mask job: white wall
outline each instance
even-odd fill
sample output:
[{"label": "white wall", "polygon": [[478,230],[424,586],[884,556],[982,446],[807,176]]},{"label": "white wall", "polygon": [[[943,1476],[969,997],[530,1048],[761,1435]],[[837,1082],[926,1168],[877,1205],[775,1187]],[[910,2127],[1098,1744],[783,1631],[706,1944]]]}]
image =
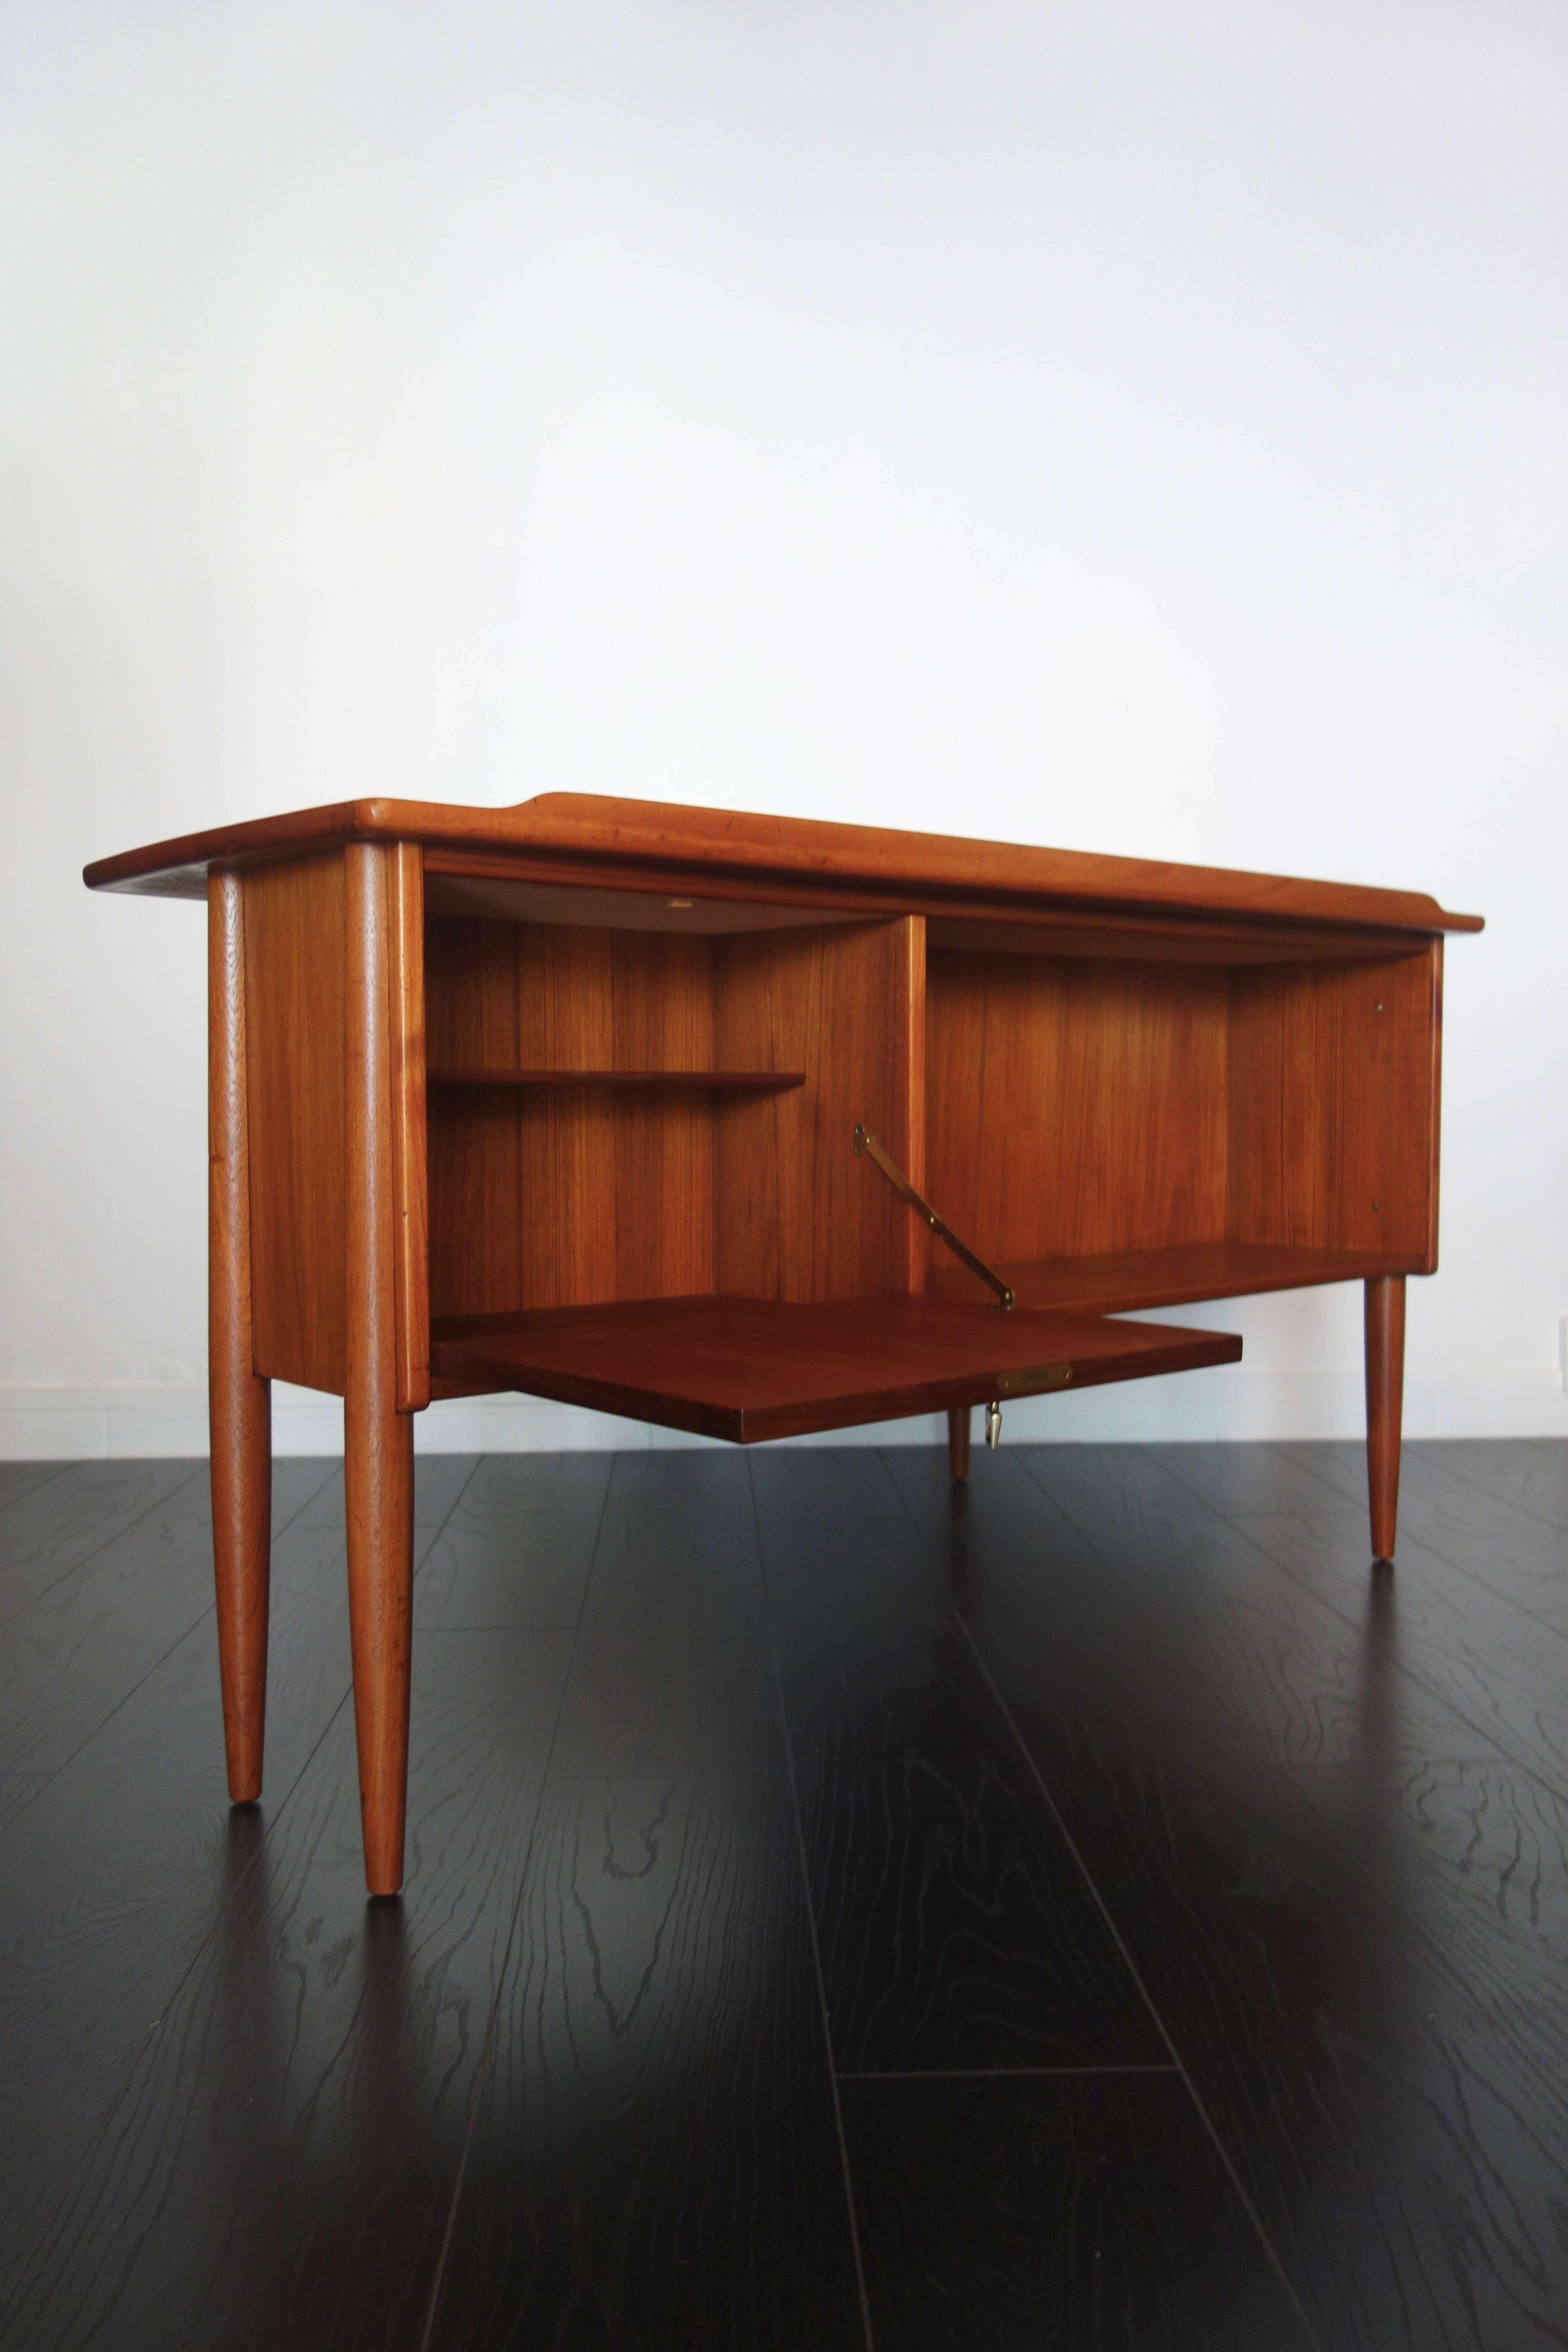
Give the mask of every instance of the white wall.
[{"label": "white wall", "polygon": [[[984,5],[347,5],[62,1],[0,11],[0,1445],[11,1453],[200,1448],[204,1334],[203,923],[196,908],[83,893],[83,860],[177,831],[371,790],[498,803],[553,788],[614,791],[1426,887],[1490,923],[1448,954],[1443,1272],[1412,1299],[1409,1424],[1417,1431],[1568,1431],[1556,1337],[1568,1304],[1564,890],[1568,884],[1568,16],[1552,0]],[[1244,1368],[1020,1409],[1013,1423],[1079,1433],[1310,1433],[1359,1428],[1359,1297],[1340,1290],[1213,1310],[1247,1335]],[[539,1407],[430,1415],[426,1442],[557,1443],[636,1433]],[[331,1408],[282,1400],[280,1444],[331,1443]]]}]

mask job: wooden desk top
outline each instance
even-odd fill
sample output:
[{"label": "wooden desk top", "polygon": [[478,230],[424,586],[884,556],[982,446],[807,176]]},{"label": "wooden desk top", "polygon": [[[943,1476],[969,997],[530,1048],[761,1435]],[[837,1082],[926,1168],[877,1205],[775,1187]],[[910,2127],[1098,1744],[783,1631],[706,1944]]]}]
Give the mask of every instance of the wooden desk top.
[{"label": "wooden desk top", "polygon": [[701,895],[875,913],[899,910],[1027,919],[1072,912],[1218,929],[1227,921],[1256,929],[1363,934],[1368,948],[1483,928],[1480,917],[1447,911],[1426,894],[1136,859],[591,795],[552,793],[501,810],[372,797],[242,824],[146,846],[91,864],[83,872],[88,887],[175,897],[204,898],[209,867],[242,867],[313,855],[353,841],[405,839],[424,845],[428,873],[657,892],[679,886]]}]

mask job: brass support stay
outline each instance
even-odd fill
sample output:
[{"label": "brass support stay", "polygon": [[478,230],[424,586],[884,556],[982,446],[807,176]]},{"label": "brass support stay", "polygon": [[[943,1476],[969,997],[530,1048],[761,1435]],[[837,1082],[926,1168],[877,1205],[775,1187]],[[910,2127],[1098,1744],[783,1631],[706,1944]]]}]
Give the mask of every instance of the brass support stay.
[{"label": "brass support stay", "polygon": [[1003,1311],[1010,1311],[1016,1304],[1015,1291],[956,1235],[914,1187],[875,1137],[858,1122],[854,1129],[854,1149],[857,1156],[868,1156],[908,1204],[919,1213],[930,1228],[977,1277],[996,1295]]}]

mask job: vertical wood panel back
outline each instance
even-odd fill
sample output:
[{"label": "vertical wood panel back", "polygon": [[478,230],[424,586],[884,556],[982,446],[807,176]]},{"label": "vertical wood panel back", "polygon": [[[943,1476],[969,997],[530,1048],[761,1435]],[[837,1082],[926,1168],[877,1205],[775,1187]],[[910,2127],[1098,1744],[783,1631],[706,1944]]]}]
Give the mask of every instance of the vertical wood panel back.
[{"label": "vertical wood panel back", "polygon": [[[430,1101],[432,1312],[471,1313],[705,1293],[712,1289],[713,1102],[675,1090],[641,1098],[598,1089],[435,1087]],[[713,942],[675,935],[441,919],[426,924],[427,1014],[432,1068],[678,1069],[713,1067]]]},{"label": "vertical wood panel back", "polygon": [[255,1350],[258,1373],[342,1394],[345,1379],[344,1077],[343,872],[341,855],[262,868],[243,877]]},{"label": "vertical wood panel back", "polygon": [[718,1123],[715,1286],[721,1291],[793,1301],[825,1301],[910,1287],[909,1213],[869,1161],[854,1156],[853,1129],[858,1120],[871,1128],[905,1165],[919,1160],[918,1095],[911,1075],[914,967],[924,943],[907,919],[860,926],[744,934],[719,942],[716,1041],[724,1066],[805,1069],[805,1087],[757,1098],[721,1103]]},{"label": "vertical wood panel back", "polygon": [[1441,941],[1417,955],[1354,964],[1238,968],[1231,975],[1230,1238],[1240,1241],[1398,1253],[1428,1270],[1436,1265]]},{"label": "vertical wood panel back", "polygon": [[947,952],[931,957],[927,982],[929,1198],[980,1255],[1002,1264],[1223,1238],[1226,1233],[1227,1010],[1226,974],[1206,967]]}]

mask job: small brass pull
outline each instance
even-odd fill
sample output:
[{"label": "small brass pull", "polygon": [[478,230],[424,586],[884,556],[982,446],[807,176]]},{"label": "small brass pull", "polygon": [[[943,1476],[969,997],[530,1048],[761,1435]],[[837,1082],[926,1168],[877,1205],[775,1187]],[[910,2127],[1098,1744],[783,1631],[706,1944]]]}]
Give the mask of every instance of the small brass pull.
[{"label": "small brass pull", "polygon": [[854,1149],[857,1156],[869,1156],[900,1197],[921,1216],[925,1223],[967,1267],[995,1294],[1004,1311],[1010,1311],[1016,1304],[1015,1290],[957,1237],[915,1188],[878,1140],[862,1124],[857,1123],[854,1129]]},{"label": "small brass pull", "polygon": [[986,1443],[989,1449],[994,1451],[999,1448],[1001,1440],[1002,1414],[1000,1403],[994,1400],[987,1405],[985,1416],[985,1428]]}]

